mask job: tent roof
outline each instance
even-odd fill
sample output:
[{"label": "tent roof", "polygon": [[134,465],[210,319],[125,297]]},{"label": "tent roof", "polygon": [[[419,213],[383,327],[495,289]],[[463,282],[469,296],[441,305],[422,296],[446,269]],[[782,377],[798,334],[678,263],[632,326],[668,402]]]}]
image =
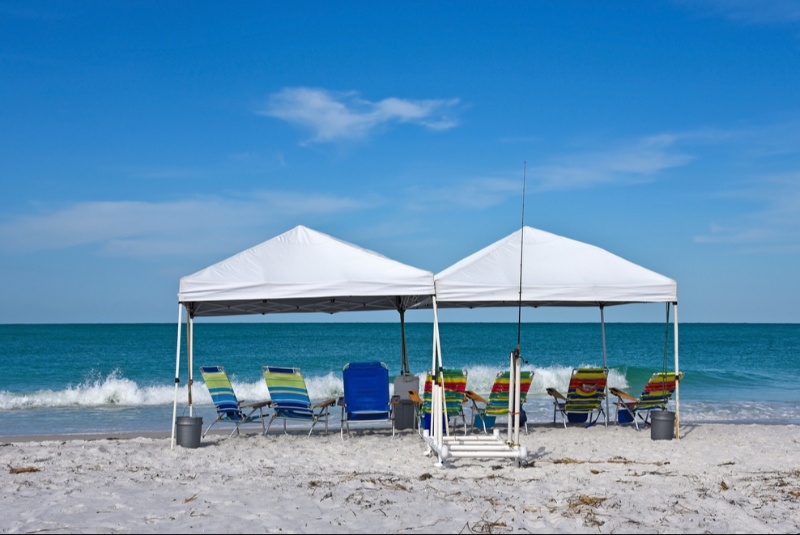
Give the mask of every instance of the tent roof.
[{"label": "tent roof", "polygon": [[529,227],[519,230],[458,262],[435,276],[437,304],[442,307],[484,307],[517,306],[520,302],[520,264],[522,247],[522,304],[526,306],[592,306],[655,302],[677,302],[677,283],[671,279],[632,263],[600,248]]},{"label": "tent roof", "polygon": [[214,316],[300,312],[320,312],[331,313],[360,310],[396,310],[409,307],[429,299],[434,292],[433,273],[412,267],[306,227],[298,226],[289,231],[180,280],[179,302],[186,304],[192,316]]}]

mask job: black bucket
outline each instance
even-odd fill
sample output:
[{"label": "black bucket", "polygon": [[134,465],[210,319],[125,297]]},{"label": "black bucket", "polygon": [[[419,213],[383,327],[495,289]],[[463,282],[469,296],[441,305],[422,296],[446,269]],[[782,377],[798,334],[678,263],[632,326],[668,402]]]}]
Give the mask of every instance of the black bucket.
[{"label": "black bucket", "polygon": [[199,447],[201,441],[202,423],[202,417],[196,417],[180,416],[176,418],[176,444],[188,448],[195,448]]},{"label": "black bucket", "polygon": [[651,440],[671,440],[674,438],[675,424],[675,412],[669,411],[652,411],[650,416],[651,422]]}]

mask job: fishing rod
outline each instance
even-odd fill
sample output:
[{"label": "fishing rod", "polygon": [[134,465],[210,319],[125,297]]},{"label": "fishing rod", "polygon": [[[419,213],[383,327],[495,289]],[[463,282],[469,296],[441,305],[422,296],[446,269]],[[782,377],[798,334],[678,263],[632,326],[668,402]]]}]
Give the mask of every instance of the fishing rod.
[{"label": "fishing rod", "polygon": [[520,259],[519,282],[518,318],[518,333],[517,346],[515,350],[517,356],[520,356],[521,342],[521,325],[522,303],[523,268],[524,236],[525,208],[526,180],[526,160],[523,167],[523,183],[522,206],[521,232],[520,243]]}]

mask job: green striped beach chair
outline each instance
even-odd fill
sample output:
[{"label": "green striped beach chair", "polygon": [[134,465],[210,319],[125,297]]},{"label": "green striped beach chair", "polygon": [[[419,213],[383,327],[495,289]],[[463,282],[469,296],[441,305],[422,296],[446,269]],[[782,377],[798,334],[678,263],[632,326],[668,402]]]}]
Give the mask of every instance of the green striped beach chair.
[{"label": "green striped beach chair", "polygon": [[[207,388],[217,411],[217,419],[211,423],[202,436],[204,437],[213,426],[220,422],[234,423],[235,427],[230,436],[239,433],[239,427],[243,424],[261,422],[264,430],[264,420],[263,408],[271,403],[267,401],[250,404],[242,404],[237,398],[223,366],[201,366],[200,370]],[[245,414],[242,409],[252,409]]]},{"label": "green striped beach chair", "polygon": [[286,433],[286,425],[288,420],[306,421],[311,423],[310,436],[318,420],[324,418],[327,435],[328,429],[329,409],[336,403],[336,399],[329,399],[312,406],[310,400],[304,378],[299,368],[264,366],[262,372],[270,395],[273,413],[264,435],[267,434],[272,423],[276,419],[282,419],[284,423],[284,432]]},{"label": "green striped beach chair", "polygon": [[[588,422],[586,427],[590,427],[596,423],[601,415],[605,414],[602,403],[605,398],[605,392],[607,381],[608,371],[603,368],[581,368],[573,369],[569,384],[567,395],[563,395],[554,388],[546,388],[547,393],[554,398],[554,422],[555,424],[557,412],[561,414],[565,428],[567,427],[567,422],[574,423]],[[598,412],[593,421],[591,417],[594,412]]]},{"label": "green striped beach chair", "polygon": [[[684,373],[666,372],[655,372],[645,386],[640,397],[636,398],[617,388],[609,388],[610,393],[617,397],[616,408],[616,419],[618,423],[628,423],[632,421],[639,431],[639,426],[636,417],[640,418],[645,425],[649,425],[650,414],[653,409],[665,410],[676,388],[677,383],[681,381]],[[620,413],[621,408],[624,412]]]},{"label": "green striped beach chair", "polygon": [[[465,391],[465,395],[472,403],[472,430],[475,426],[476,417],[481,421],[484,432],[488,434],[487,425],[487,418],[492,426],[494,421],[498,416],[505,416],[509,414],[509,397],[510,371],[497,373],[488,401],[473,391]],[[533,371],[521,371],[520,376],[520,407],[524,404],[533,379]],[[525,432],[528,433],[527,419],[522,412],[520,421],[525,427]],[[483,403],[482,407],[477,404]]]}]

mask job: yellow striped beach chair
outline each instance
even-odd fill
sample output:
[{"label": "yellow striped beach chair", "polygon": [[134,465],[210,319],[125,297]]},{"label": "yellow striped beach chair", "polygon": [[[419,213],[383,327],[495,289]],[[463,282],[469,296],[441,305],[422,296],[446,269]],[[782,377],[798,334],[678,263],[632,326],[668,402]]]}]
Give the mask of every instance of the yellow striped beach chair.
[{"label": "yellow striped beach chair", "polygon": [[262,373],[269,391],[272,405],[273,414],[264,433],[266,436],[274,419],[282,419],[284,423],[284,433],[288,432],[286,426],[288,420],[306,421],[312,423],[309,432],[310,436],[318,420],[325,418],[326,435],[328,431],[329,408],[335,404],[336,399],[329,399],[312,406],[304,378],[299,368],[263,366]]},{"label": "yellow striped beach chair", "polygon": [[[616,419],[618,423],[627,423],[632,421],[639,431],[639,425],[636,419],[637,415],[645,425],[649,425],[650,414],[653,409],[665,410],[674,393],[677,383],[681,381],[684,373],[666,372],[655,372],[644,387],[640,397],[636,398],[617,388],[609,388],[610,393],[617,397],[616,408]],[[620,414],[620,410],[625,411]]]}]

